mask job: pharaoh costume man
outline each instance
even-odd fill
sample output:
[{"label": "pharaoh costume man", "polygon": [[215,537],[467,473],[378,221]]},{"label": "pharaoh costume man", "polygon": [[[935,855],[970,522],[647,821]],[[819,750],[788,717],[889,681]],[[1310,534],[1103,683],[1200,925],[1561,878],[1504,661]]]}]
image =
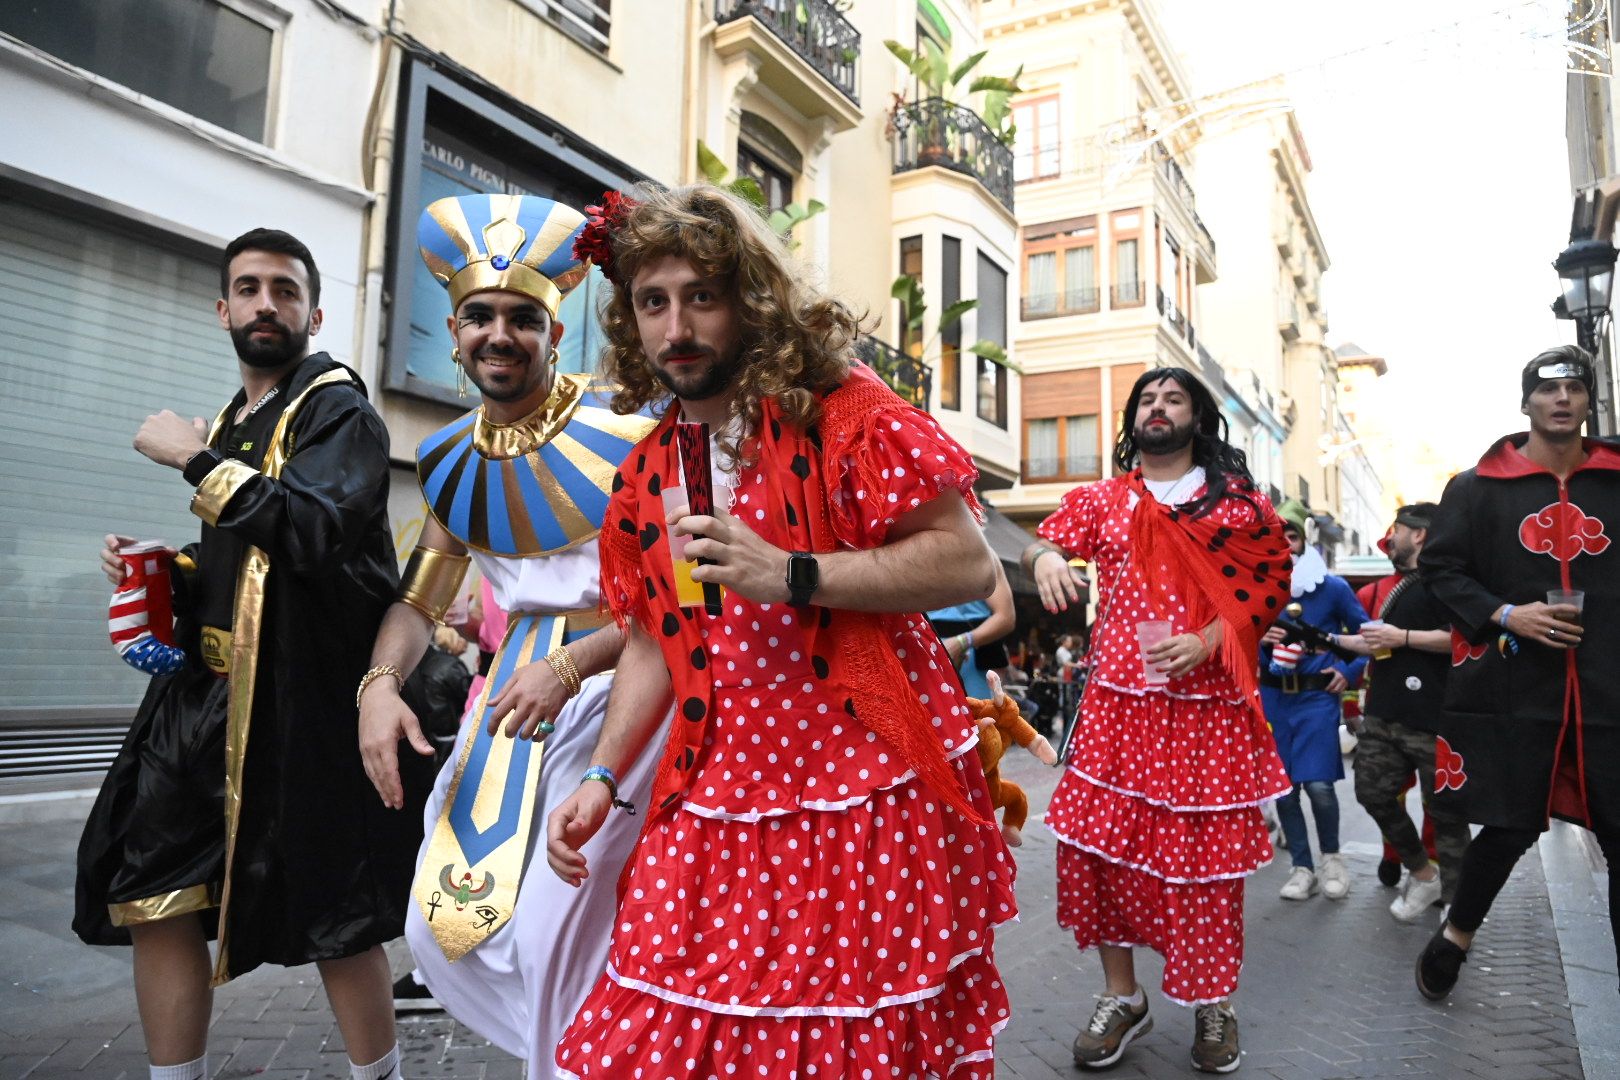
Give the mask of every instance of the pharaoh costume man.
[{"label": "pharaoh costume man", "polygon": [[[288,965],[353,956],[401,934],[420,825],[414,813],[398,814],[380,804],[361,765],[353,687],[369,664],[369,648],[399,580],[387,517],[388,436],[356,373],[319,352],[308,357],[256,404],[240,393],[221,411],[208,438],[219,459],[199,481],[190,507],[204,521],[202,535],[173,562],[175,641],[185,655],[179,669],[153,677],[86,824],[79,850],[75,930],[88,944],[129,944],[129,926],[196,913],[218,942],[216,985],[267,962]],[[408,806],[420,806],[431,781],[431,768],[406,761],[402,774]]]},{"label": "pharaoh costume man", "polygon": [[[494,424],[477,408],[421,442],[417,457],[418,480],[432,517],[467,548],[509,619],[505,636],[429,800],[407,936],[425,983],[455,1017],[506,1051],[547,1065],[563,1030],[604,966],[616,906],[612,884],[635,842],[637,819],[617,814],[592,841],[589,858],[606,869],[575,890],[550,872],[544,857],[546,815],[576,788],[598,740],[610,685],[609,673],[585,678],[542,743],[487,734],[489,704],[523,665],[542,662],[556,648],[600,629],[598,538],[617,466],[654,423],[648,416],[616,416],[586,375],[555,375],[550,396],[534,413],[509,425]],[[421,256],[457,306],[471,294],[499,289],[533,298],[551,312],[588,271],[570,252],[584,219],[578,211],[544,198],[476,195],[438,200],[425,210],[418,226]],[[417,547],[400,597],[436,620],[459,592],[467,558]],[[629,798],[644,800],[655,763],[649,760],[624,781]]]}]

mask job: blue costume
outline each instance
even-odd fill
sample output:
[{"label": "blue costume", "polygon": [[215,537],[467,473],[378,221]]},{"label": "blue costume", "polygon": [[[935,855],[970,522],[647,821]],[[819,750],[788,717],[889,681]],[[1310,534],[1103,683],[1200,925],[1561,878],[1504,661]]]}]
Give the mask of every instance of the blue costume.
[{"label": "blue costume", "polygon": [[[1304,654],[1292,670],[1275,664],[1270,647],[1262,648],[1262,702],[1266,718],[1272,727],[1280,756],[1293,782],[1336,781],[1345,777],[1338,735],[1341,713],[1339,695],[1323,689],[1300,689],[1290,693],[1294,675],[1303,685],[1309,685],[1312,676],[1324,676],[1340,670],[1352,686],[1360,677],[1368,661],[1361,657],[1350,663],[1326,652]],[[1329,574],[1312,590],[1292,599],[1303,607],[1301,621],[1333,634],[1355,634],[1369,617],[1344,579]]]}]

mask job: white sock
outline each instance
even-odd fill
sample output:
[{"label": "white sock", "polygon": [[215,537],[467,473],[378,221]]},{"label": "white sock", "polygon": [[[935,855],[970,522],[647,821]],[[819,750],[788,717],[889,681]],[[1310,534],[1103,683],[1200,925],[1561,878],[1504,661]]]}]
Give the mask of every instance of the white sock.
[{"label": "white sock", "polygon": [[350,1062],[352,1080],[404,1080],[400,1068],[398,1043],[382,1058],[368,1065],[360,1065]]},{"label": "white sock", "polygon": [[207,1056],[206,1051],[202,1056],[190,1062],[168,1066],[150,1065],[150,1080],[203,1080],[207,1075]]},{"label": "white sock", "polygon": [[1141,1005],[1145,1002],[1145,990],[1139,985],[1134,994],[1127,996],[1117,996],[1120,1001],[1130,1007],[1135,1008]]}]

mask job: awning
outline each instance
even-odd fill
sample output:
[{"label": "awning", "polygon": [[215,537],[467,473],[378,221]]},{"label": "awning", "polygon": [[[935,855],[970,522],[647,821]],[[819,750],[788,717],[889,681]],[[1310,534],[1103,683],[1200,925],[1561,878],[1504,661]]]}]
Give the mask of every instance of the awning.
[{"label": "awning", "polygon": [[1033,579],[1023,569],[1021,564],[1022,554],[1035,537],[992,506],[985,505],[984,535],[988,544],[1002,564],[1010,584],[1014,592],[1034,595],[1038,593]]}]

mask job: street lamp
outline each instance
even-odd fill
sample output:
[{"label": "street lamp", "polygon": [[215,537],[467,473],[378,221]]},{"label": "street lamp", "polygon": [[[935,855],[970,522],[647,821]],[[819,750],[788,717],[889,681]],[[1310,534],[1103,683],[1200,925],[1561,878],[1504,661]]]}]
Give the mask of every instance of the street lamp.
[{"label": "street lamp", "polygon": [[1553,263],[1561,282],[1561,295],[1552,306],[1558,318],[1575,320],[1579,345],[1595,356],[1598,352],[1601,324],[1609,314],[1617,249],[1607,241],[1593,239],[1573,240]]}]

